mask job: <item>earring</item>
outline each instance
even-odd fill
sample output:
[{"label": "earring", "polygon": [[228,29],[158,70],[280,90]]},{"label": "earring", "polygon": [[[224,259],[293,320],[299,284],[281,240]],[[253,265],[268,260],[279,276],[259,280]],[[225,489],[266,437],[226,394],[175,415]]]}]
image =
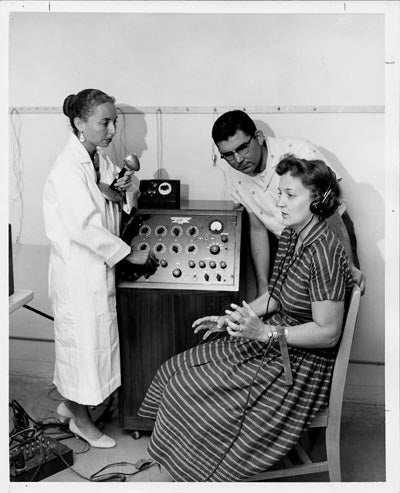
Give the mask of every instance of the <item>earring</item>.
[{"label": "earring", "polygon": [[79,141],[82,143],[84,143],[86,139],[83,133],[83,131],[80,131],[79,136]]}]

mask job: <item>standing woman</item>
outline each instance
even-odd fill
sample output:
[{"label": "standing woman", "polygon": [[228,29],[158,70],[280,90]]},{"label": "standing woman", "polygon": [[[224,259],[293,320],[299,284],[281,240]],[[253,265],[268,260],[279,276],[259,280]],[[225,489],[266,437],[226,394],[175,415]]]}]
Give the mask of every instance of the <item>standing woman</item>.
[{"label": "standing woman", "polygon": [[[43,208],[46,234],[50,243],[49,276],[49,292],[54,312],[55,346],[56,353],[54,382],[59,392],[66,399],[56,408],[61,421],[68,421],[71,432],[84,439],[93,447],[110,448],[116,445],[115,440],[101,432],[91,419],[87,406],[99,406],[120,384],[120,362],[115,290],[115,264],[125,258],[136,265],[152,261],[148,252],[132,252],[131,247],[119,238],[120,204],[111,202],[104,198],[98,186],[99,181],[111,184],[118,170],[101,149],[109,145],[116,132],[117,113],[114,98],[97,89],[85,89],[75,95],[70,95],[64,100],[63,111],[70,121],[72,132],[66,145],[56,161],[47,179],[43,197]],[[124,192],[130,185],[132,172],[128,172],[115,183],[118,190]]]}]

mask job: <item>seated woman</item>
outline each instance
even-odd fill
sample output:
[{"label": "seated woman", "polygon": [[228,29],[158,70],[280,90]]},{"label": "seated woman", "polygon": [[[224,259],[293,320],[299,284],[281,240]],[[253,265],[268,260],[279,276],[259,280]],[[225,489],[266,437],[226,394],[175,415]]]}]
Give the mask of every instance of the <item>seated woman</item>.
[{"label": "seated woman", "polygon": [[[194,321],[195,333],[206,328],[205,342],[171,358],[160,367],[139,410],[140,416],[156,420],[149,446],[149,455],[165,468],[175,481],[234,481],[243,480],[270,467],[281,459],[297,442],[303,430],[307,428],[319,410],[327,405],[335,355],[335,347],[340,338],[346,295],[352,290],[352,277],[349,260],[342,245],[327,226],[326,219],[339,205],[340,189],[334,176],[321,160],[304,160],[288,155],[276,166],[280,179],[278,204],[285,227],[280,239],[269,291],[248,304],[235,305],[222,316],[207,316]],[[277,327],[284,329],[288,345],[293,381],[292,385],[286,385],[279,343],[274,337]],[[271,316],[265,322],[262,316]]]}]

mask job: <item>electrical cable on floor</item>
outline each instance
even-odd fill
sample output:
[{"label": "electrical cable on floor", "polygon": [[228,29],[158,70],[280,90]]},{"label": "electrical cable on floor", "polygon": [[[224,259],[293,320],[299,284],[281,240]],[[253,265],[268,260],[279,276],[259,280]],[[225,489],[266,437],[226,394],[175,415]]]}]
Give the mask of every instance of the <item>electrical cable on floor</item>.
[{"label": "electrical cable on floor", "polygon": [[[69,469],[81,478],[91,482],[97,482],[114,481],[125,482],[126,479],[139,473],[147,470],[154,466],[159,466],[159,464],[151,459],[146,460],[142,459],[138,460],[136,463],[124,462],[117,462],[109,464],[103,467],[89,477],[83,475],[71,467],[59,453],[55,449],[53,451],[64,463]],[[127,473],[118,471],[110,473],[106,473],[100,474],[107,469],[115,466],[133,466],[135,469],[135,471]]]}]

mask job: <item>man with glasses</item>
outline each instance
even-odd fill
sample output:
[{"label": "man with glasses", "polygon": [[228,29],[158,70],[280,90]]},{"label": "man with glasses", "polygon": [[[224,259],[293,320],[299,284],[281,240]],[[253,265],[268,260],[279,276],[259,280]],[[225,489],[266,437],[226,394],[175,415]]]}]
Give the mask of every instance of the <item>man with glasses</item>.
[{"label": "man with glasses", "polygon": [[[283,228],[280,212],[277,207],[279,177],[275,172],[275,167],[285,154],[292,154],[303,159],[319,159],[327,163],[326,159],[316,147],[306,140],[289,138],[265,137],[262,131],[257,129],[253,120],[242,110],[234,110],[223,114],[215,121],[212,131],[212,137],[223,159],[228,163],[227,176],[233,201],[242,204],[249,214],[251,254],[255,272],[258,297],[267,290],[270,267],[270,259],[276,245],[275,239],[280,235]],[[356,249],[356,241],[351,221],[343,207],[341,211],[342,217],[337,213],[327,220],[332,230],[342,242],[353,261],[352,267],[354,279],[360,286],[363,293],[365,289],[365,278],[362,272],[358,269],[359,265]],[[336,172],[336,176],[339,181],[340,177]]]}]

